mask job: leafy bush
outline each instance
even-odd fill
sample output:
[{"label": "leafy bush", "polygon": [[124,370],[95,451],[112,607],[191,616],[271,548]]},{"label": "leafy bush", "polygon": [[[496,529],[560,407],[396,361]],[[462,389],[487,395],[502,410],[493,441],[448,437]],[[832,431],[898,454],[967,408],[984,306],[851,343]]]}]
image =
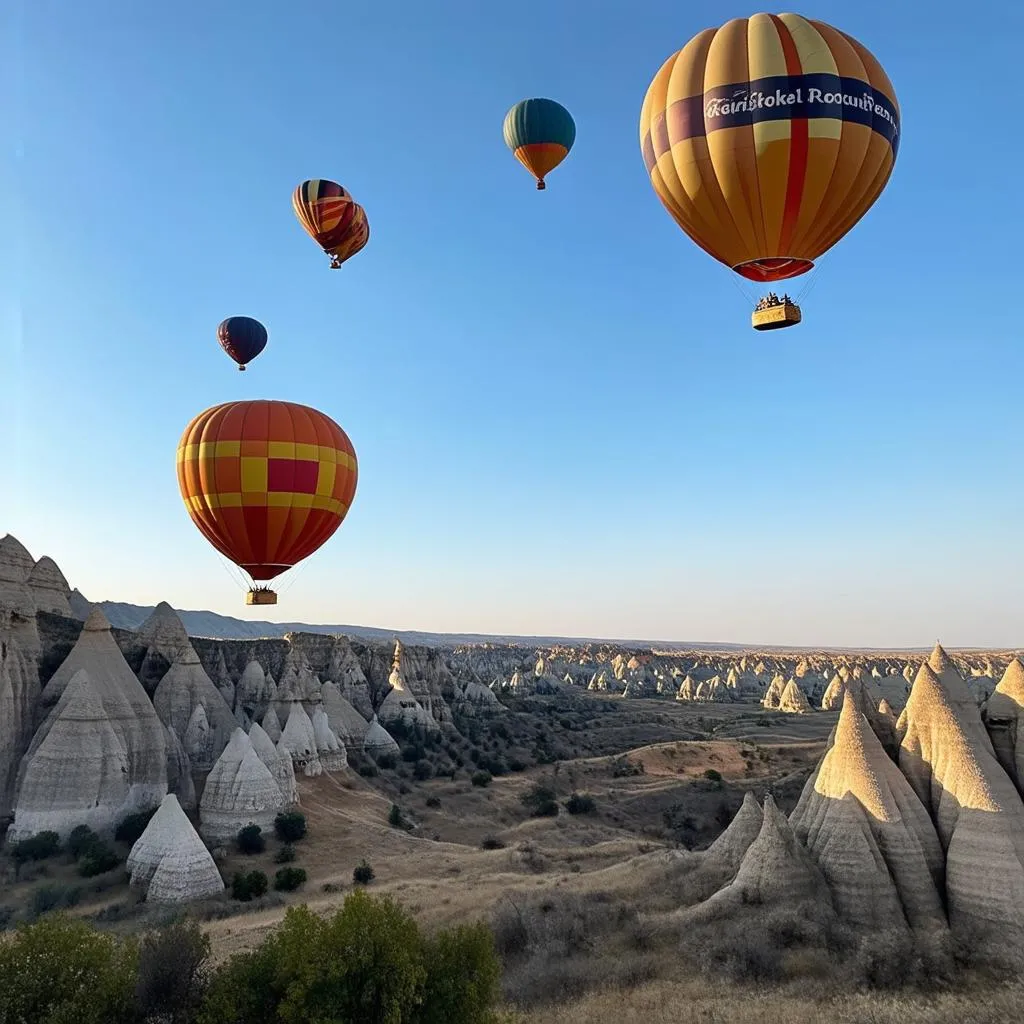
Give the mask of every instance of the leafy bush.
[{"label": "leafy bush", "polygon": [[353,879],[354,883],[362,885],[367,885],[374,879],[375,875],[374,870],[367,860],[363,859],[360,863],[353,871]]},{"label": "leafy bush", "polygon": [[426,806],[430,808],[436,809],[441,807],[441,799],[435,796],[431,796],[426,799]]},{"label": "leafy bush", "polygon": [[473,786],[483,788],[489,786],[492,780],[492,774],[485,769],[474,772],[471,776],[470,781]]},{"label": "leafy bush", "polygon": [[388,819],[389,825],[396,828],[400,828],[404,827],[405,823],[400,807],[393,803],[390,808]]},{"label": "leafy bush", "polygon": [[265,873],[258,871],[253,871],[248,873],[237,872],[232,878],[232,898],[244,902],[248,902],[265,894],[268,888],[268,879]]},{"label": "leafy bush", "polygon": [[139,951],[137,980],[135,988],[136,1002],[141,1016],[148,1021],[163,1021],[184,1024],[193,1020],[205,994],[207,965],[210,951],[209,939],[194,920],[175,923],[146,937]]},{"label": "leafy bush", "polygon": [[33,891],[31,896],[30,909],[31,917],[36,918],[51,911],[68,908],[78,904],[82,894],[82,889],[78,886],[70,886],[54,883],[40,886]]},{"label": "leafy bush", "polygon": [[378,768],[385,770],[395,769],[397,763],[397,757],[393,754],[387,753],[383,753],[375,756],[375,761]]},{"label": "leafy bush", "polygon": [[278,814],[274,822],[275,833],[280,840],[287,843],[292,843],[301,839],[306,835],[307,827],[305,815],[297,811],[286,811]]},{"label": "leafy bush", "polygon": [[414,778],[420,781],[425,781],[433,777],[434,771],[430,762],[424,759],[420,759],[415,762],[413,769]]},{"label": "leafy bush", "polygon": [[367,762],[359,765],[358,772],[361,777],[368,778],[378,777],[380,771],[375,763]]},{"label": "leafy bush", "polygon": [[278,870],[275,875],[274,884],[274,890],[279,891],[290,892],[295,890],[305,883],[307,879],[307,874],[304,869],[292,867],[286,867]]},{"label": "leafy bush", "polygon": [[85,825],[79,825],[71,833],[68,840],[68,850],[77,861],[95,843],[99,842],[99,837],[92,829]]},{"label": "leafy bush", "polygon": [[122,819],[116,828],[114,837],[116,841],[128,844],[134,844],[142,835],[156,811],[156,806],[154,808],[131,814]]},{"label": "leafy bush", "polygon": [[236,955],[218,972],[211,985],[200,1020],[201,1024],[241,1021],[264,1024],[274,1021],[360,1021],[373,1024],[490,1024],[494,1019],[493,1007],[498,995],[498,965],[488,928],[479,925],[443,931],[430,940],[423,937],[414,918],[391,898],[375,898],[357,889],[332,917],[320,917],[305,906],[289,909],[282,924],[256,950]]},{"label": "leafy bush", "polygon": [[240,830],[236,838],[236,842],[239,849],[243,854],[252,855],[261,853],[265,850],[266,842],[260,826],[255,824],[249,824]]},{"label": "leafy bush", "polygon": [[708,780],[719,784],[723,782],[723,777],[720,772],[712,768],[708,768],[703,772],[703,777]]},{"label": "leafy bush", "polygon": [[558,812],[558,806],[555,799],[555,791],[549,786],[539,783],[534,786],[521,797],[521,802],[530,812],[532,817],[557,816]]},{"label": "leafy bush", "polygon": [[506,847],[506,843],[494,836],[486,836],[481,843],[481,848],[485,850],[494,850],[503,849]]},{"label": "leafy bush", "polygon": [[121,864],[121,857],[109,844],[101,840],[97,839],[82,856],[78,863],[79,874],[83,877],[93,877],[111,870]]},{"label": "leafy bush", "polygon": [[274,857],[275,863],[284,864],[292,862],[296,859],[296,851],[292,845],[285,843],[277,852]]},{"label": "leafy bush", "polygon": [[56,915],[19,929],[10,942],[0,943],[0,1021],[37,1021],[49,1024],[127,1024],[136,1019],[134,1001],[137,953],[134,946],[98,932],[83,922]]},{"label": "leafy bush", "polygon": [[9,851],[17,866],[29,861],[42,861],[60,852],[60,838],[57,832],[50,831],[44,831],[24,840],[10,845]]},{"label": "leafy bush", "polygon": [[570,814],[576,815],[585,814],[592,814],[596,812],[596,802],[593,797],[588,794],[581,794],[573,792],[566,803],[566,807]]}]

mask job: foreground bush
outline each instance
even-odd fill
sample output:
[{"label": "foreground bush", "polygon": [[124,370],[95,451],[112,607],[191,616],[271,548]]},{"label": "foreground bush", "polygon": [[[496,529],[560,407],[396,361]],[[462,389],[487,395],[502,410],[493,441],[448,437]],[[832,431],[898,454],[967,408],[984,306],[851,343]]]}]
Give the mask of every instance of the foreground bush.
[{"label": "foreground bush", "polygon": [[195,921],[176,923],[147,937],[140,947],[135,993],[138,1010],[143,1020],[185,1024],[194,1020],[203,1000],[206,984],[206,971],[210,950],[209,940]]},{"label": "foreground bush", "polygon": [[323,919],[304,906],[290,909],[280,927],[254,951],[234,956],[213,979],[200,1020],[202,1024],[242,1021],[252,1024],[358,1021],[362,1024],[492,1024],[496,1019],[492,1008],[498,995],[498,965],[489,931],[485,926],[463,927],[426,939],[410,914],[389,898],[375,898],[356,890],[333,917]]},{"label": "foreground bush", "polygon": [[19,929],[11,942],[0,943],[0,1022],[44,1022],[48,1024],[130,1024],[135,1018],[134,997],[137,955],[135,947],[95,931],[85,923],[58,915]]}]

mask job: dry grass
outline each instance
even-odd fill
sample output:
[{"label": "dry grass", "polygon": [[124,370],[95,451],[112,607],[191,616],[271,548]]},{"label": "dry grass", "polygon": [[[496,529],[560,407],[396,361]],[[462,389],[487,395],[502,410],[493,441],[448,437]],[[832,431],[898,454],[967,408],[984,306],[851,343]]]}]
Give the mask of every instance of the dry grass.
[{"label": "dry grass", "polygon": [[566,1005],[541,1009],[519,1016],[520,1024],[641,1024],[839,1024],[1018,1024],[1024,1005],[1024,984],[1016,984],[934,995],[859,993],[817,997],[795,986],[781,988],[724,986],[701,980],[661,981],[647,983],[631,990],[603,990]]}]

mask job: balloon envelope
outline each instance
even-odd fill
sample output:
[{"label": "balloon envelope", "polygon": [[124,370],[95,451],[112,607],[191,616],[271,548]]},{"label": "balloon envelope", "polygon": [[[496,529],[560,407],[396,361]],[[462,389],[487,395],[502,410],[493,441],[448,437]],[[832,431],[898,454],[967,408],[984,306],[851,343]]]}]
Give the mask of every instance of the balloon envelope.
[{"label": "balloon envelope", "polygon": [[292,199],[294,212],[305,230],[331,258],[331,267],[336,268],[366,246],[369,236],[368,220],[362,207],[354,201],[348,191],[338,183],[325,179],[312,179],[304,182],[295,189]]},{"label": "balloon envelope", "polygon": [[555,101],[543,98],[531,98],[519,102],[507,112],[503,126],[504,140],[515,156],[537,180],[537,189],[544,189],[544,177],[565,159],[575,140],[576,130],[573,119],[566,108]]},{"label": "balloon envelope", "polygon": [[240,369],[244,369],[246,363],[250,362],[264,350],[268,339],[267,329],[258,321],[248,316],[234,316],[223,320],[217,329],[218,341],[229,357],[239,364]]},{"label": "balloon envelope", "polygon": [[881,193],[893,169],[900,137],[900,111],[892,84],[874,56],[858,41],[827,24],[792,14],[758,14],[701,32],[664,63],[647,90],[640,117],[640,144],[654,190],[670,214],[698,246],[747,279],[762,282],[778,281],[804,273],[860,220]]},{"label": "balloon envelope", "polygon": [[314,409],[290,402],[258,400],[223,403],[198,414],[183,432],[177,452],[177,477],[186,508],[196,526],[213,546],[257,581],[271,580],[317,550],[342,524],[354,497],[357,480],[357,458],[349,437],[333,419]]}]

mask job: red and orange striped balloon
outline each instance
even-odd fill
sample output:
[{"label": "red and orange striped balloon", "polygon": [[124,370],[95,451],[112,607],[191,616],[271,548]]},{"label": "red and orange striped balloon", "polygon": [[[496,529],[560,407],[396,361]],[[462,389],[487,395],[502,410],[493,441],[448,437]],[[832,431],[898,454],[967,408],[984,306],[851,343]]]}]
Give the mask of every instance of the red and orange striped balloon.
[{"label": "red and orange striped balloon", "polygon": [[744,277],[759,282],[783,280],[804,273],[860,220],[880,194],[892,173],[900,136],[900,112],[893,87],[878,61],[861,43],[827,24],[792,14],[758,14],[701,32],[664,63],[647,90],[640,117],[641,148],[654,190],[670,214],[697,245]]},{"label": "red and orange striped balloon", "polygon": [[289,402],[260,400],[231,402],[212,407],[196,416],[182,434],[177,453],[177,479],[189,515],[208,542],[257,581],[269,581],[315,552],[340,526],[353,502],[357,481],[357,454],[344,430],[328,416],[309,407]]},{"label": "red and orange striped balloon", "polygon": [[331,267],[335,269],[362,249],[369,240],[369,226],[365,211],[341,184],[325,179],[312,179],[304,182],[295,189],[292,199],[294,212],[305,230],[331,258]]}]

